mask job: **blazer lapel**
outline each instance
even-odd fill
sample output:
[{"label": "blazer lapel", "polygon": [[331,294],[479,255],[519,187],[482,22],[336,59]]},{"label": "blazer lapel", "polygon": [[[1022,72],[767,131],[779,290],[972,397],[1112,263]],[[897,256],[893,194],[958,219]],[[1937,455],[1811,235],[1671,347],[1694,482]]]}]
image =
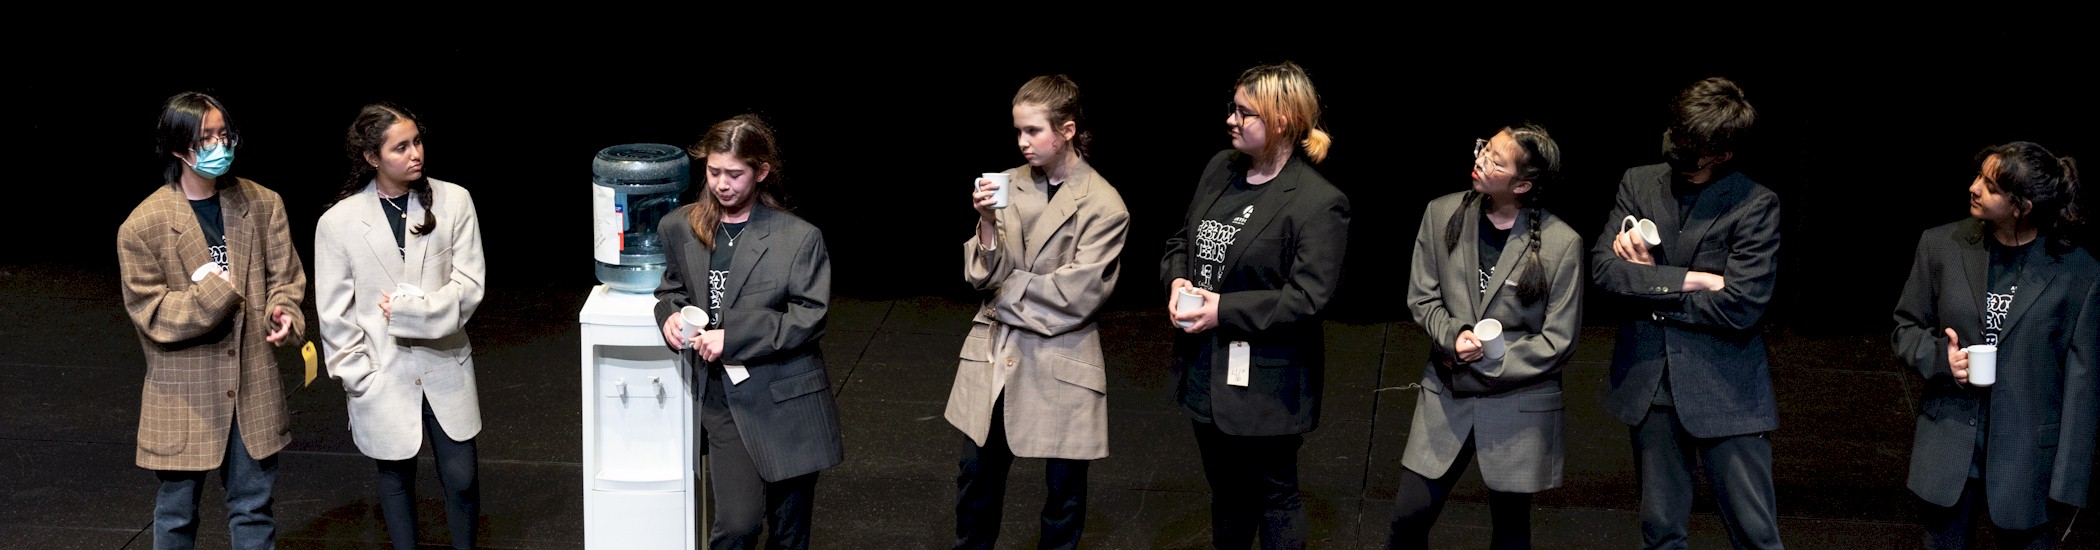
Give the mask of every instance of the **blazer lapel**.
[{"label": "blazer lapel", "polygon": [[255,235],[250,227],[244,220],[249,214],[250,206],[248,198],[241,190],[240,184],[236,184],[218,192],[220,199],[226,249],[227,269],[232,274],[243,276],[250,272],[249,266],[258,260],[257,256],[268,252],[254,246]]},{"label": "blazer lapel", "polygon": [[[413,234],[413,229],[425,219],[424,209],[428,207],[421,204],[415,192],[406,193],[408,200],[407,216],[404,220],[404,232],[405,250],[396,257],[405,257],[401,269],[401,280],[419,286],[423,285],[423,259],[426,253],[428,232],[422,235]],[[436,190],[432,189],[433,201]]]},{"label": "blazer lapel", "polygon": [[1484,294],[1481,294],[1475,305],[1474,315],[1476,319],[1484,317],[1486,308],[1506,285],[1516,268],[1518,258],[1524,255],[1530,247],[1532,241],[1526,236],[1529,229],[1529,216],[1524,215],[1521,210],[1508,236],[1503,251],[1499,257],[1493,274],[1488,282]]},{"label": "blazer lapel", "polygon": [[2057,274],[2055,259],[2034,252],[2035,248],[2046,246],[2044,242],[2034,242],[2022,253],[2028,257],[2022,260],[2029,263],[2016,280],[2016,289],[2010,311],[2001,329],[2001,333],[2009,333],[2027,310],[2034,304]]},{"label": "blazer lapel", "polygon": [[1280,211],[1288,204],[1298,184],[1297,170],[1302,169],[1301,160],[1293,157],[1277,177],[1264,184],[1268,188],[1258,196],[1252,206],[1253,210],[1246,224],[1235,234],[1235,238],[1220,266],[1220,273],[1231,273],[1251,241],[1258,239]]},{"label": "blazer lapel", "polygon": [[208,244],[204,237],[201,224],[183,192],[170,186],[164,186],[160,192],[161,200],[165,203],[162,207],[177,219],[168,225],[176,235],[177,248],[174,252],[188,271],[174,275],[187,279],[195,269],[213,261]]},{"label": "blazer lapel", "polygon": [[731,262],[731,270],[728,281],[724,285],[724,301],[721,307],[726,310],[734,305],[740,298],[741,291],[768,247],[768,237],[771,232],[774,220],[770,209],[762,204],[754,204],[749,226],[738,237],[738,245]]},{"label": "blazer lapel", "polygon": [[[1064,188],[1048,200],[1029,229],[1023,236],[1026,242],[1024,259],[1031,264],[1036,260],[1053,233],[1074,215],[1080,197],[1084,196],[1090,187],[1092,171],[1082,162],[1062,184]],[[1033,190],[1030,184],[1031,195]]]},{"label": "blazer lapel", "polygon": [[354,218],[365,224],[364,236],[369,249],[386,274],[396,283],[400,283],[404,261],[392,233],[390,225],[385,216],[394,214],[382,210],[374,188],[368,185],[365,191],[344,200],[354,201],[359,214]]},{"label": "blazer lapel", "polygon": [[1947,320],[1977,326],[1979,330],[1975,336],[1980,336],[1981,320],[1976,317],[1988,311],[1986,303],[1987,282],[1986,271],[1989,259],[1983,243],[1982,222],[1972,219],[1969,227],[1957,234],[1956,248],[1958,251],[1956,260],[1966,281],[1969,297],[1974,307],[1967,319]]},{"label": "blazer lapel", "polygon": [[[1462,294],[1465,298],[1459,311],[1470,312],[1477,319],[1484,300],[1475,286],[1477,281],[1479,258],[1478,242],[1479,236],[1479,217],[1480,205],[1487,200],[1484,195],[1475,199],[1471,206],[1462,206],[1458,215],[1463,217],[1458,236],[1458,243],[1450,255],[1456,269],[1464,275],[1461,279],[1466,281]],[[1442,245],[1433,242],[1431,246]]]},{"label": "blazer lapel", "polygon": [[[1709,183],[1717,188],[1702,191],[1704,195],[1694,205],[1690,215],[1684,217],[1684,224],[1673,237],[1666,237],[1665,248],[1672,252],[1671,259],[1673,264],[1688,262],[1698,251],[1698,244],[1715,223],[1726,207],[1733,205],[1748,189],[1747,181],[1734,173],[1723,179]],[[1661,231],[1665,235],[1671,235],[1670,231]],[[1668,201],[1674,207],[1676,201]],[[1661,222],[1657,222],[1660,230]]]}]

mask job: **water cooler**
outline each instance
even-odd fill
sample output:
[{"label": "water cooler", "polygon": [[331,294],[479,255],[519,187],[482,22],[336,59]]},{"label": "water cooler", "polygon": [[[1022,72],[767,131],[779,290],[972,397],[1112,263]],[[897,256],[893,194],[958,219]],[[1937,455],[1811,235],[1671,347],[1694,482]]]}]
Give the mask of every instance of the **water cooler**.
[{"label": "water cooler", "polygon": [[660,281],[665,262],[656,222],[677,206],[677,198],[689,185],[689,162],[683,150],[668,145],[638,144],[609,147],[598,153],[593,169],[595,258],[600,285],[592,288],[578,317],[581,324],[584,534],[586,548],[647,549],[704,548],[707,512],[703,500],[705,461],[695,462],[694,390],[687,386],[687,367],[665,344],[653,313],[656,301],[652,293]]}]

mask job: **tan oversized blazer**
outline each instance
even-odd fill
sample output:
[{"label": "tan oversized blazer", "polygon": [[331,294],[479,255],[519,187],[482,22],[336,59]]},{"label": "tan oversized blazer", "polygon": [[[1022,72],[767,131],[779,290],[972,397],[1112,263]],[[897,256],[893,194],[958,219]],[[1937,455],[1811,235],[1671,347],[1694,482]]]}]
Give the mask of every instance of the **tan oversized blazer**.
[{"label": "tan oversized blazer", "polygon": [[136,463],[146,469],[200,471],[221,466],[236,410],[248,454],[258,459],[274,455],[289,443],[290,426],[281,374],[267,337],[271,307],[281,307],[290,318],[292,332],[281,345],[296,346],[304,342],[305,323],[301,310],[306,282],[303,265],[292,242],[280,196],[254,182],[239,178],[219,191],[231,283],[214,276],[193,284],[190,278],[196,268],[212,261],[202,228],[182,191],[172,185],[161,185],[133,210],[116,234],[124,305],[140,336],[147,367],[141,402]]},{"label": "tan oversized blazer", "polygon": [[[425,397],[447,436],[460,442],[476,436],[482,428],[471,351],[464,327],[483,298],[485,266],[476,210],[468,191],[458,185],[430,178],[437,225],[425,235],[406,234],[405,260],[385,216],[401,214],[384,210],[372,185],[334,205],[319,219],[315,241],[315,276],[317,307],[329,376],[341,381],[348,396],[348,411],[352,436],[362,454],[381,460],[400,460],[416,456],[424,438],[421,409]],[[378,307],[382,292],[394,293],[398,282],[408,282],[427,292],[424,297],[394,296],[390,321]],[[410,195],[406,232],[423,222],[425,205]]]},{"label": "tan oversized blazer", "polygon": [[1083,160],[1052,200],[1035,187],[1036,170],[1026,165],[1010,170],[1009,208],[996,211],[999,242],[988,252],[974,236],[964,244],[964,279],[987,296],[963,345],[945,417],[981,447],[988,437],[993,403],[1005,393],[1003,426],[1012,453],[1026,458],[1097,459],[1107,456],[1106,375],[1095,315],[1112,293],[1128,226],[1128,213],[1119,193]]}]

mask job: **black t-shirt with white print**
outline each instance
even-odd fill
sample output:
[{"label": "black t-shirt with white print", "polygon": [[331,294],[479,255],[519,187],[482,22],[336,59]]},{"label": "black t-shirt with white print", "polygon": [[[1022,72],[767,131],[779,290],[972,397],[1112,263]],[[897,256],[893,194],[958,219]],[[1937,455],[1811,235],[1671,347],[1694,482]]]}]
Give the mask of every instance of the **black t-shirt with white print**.
[{"label": "black t-shirt with white print", "polygon": [[1254,212],[1254,204],[1266,186],[1249,184],[1243,172],[1234,173],[1231,182],[1202,218],[1195,233],[1197,271],[1191,279],[1195,286],[1216,292],[1223,278],[1222,265],[1228,251],[1237,241],[1237,236]]},{"label": "black t-shirt with white print", "polygon": [[707,329],[721,329],[721,315],[724,286],[730,274],[731,266],[736,250],[736,242],[748,225],[748,221],[736,223],[719,223],[715,237],[715,248],[711,256],[707,307],[710,316]]},{"label": "black t-shirt with white print", "polygon": [[[1982,344],[1996,345],[2000,342],[2005,322],[2018,289],[2017,284],[2032,244],[2019,246],[2007,246],[1990,237],[1985,237],[1989,260],[1984,301]],[[1976,447],[1970,471],[1970,478],[1982,478],[1989,431],[1989,387],[1970,386],[1984,400],[1985,406],[1978,408]]]},{"label": "black t-shirt with white print", "polygon": [[227,254],[227,248],[224,236],[224,222],[219,195],[215,194],[210,197],[200,200],[190,200],[189,203],[197,217],[209,250],[212,261],[218,264],[223,269],[230,269]]},{"label": "black t-shirt with white print", "polygon": [[1508,239],[1514,226],[1509,229],[1497,229],[1482,208],[1479,222],[1479,258],[1478,277],[1479,291],[1485,296]]}]

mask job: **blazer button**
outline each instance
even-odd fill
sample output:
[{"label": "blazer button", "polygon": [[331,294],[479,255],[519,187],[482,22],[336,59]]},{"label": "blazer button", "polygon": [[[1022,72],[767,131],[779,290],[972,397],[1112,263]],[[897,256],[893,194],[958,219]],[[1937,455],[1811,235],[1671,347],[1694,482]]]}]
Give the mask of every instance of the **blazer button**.
[{"label": "blazer button", "polygon": [[1011,367],[1015,365],[1016,359],[1010,358],[1006,360],[1006,366]]},{"label": "blazer button", "polygon": [[1969,420],[1968,421],[1968,425],[1972,427],[1976,425],[1976,421],[1975,419],[1971,419]]},{"label": "blazer button", "polygon": [[235,357],[237,354],[237,349],[230,349],[225,353],[229,357]]},{"label": "blazer button", "polygon": [[420,378],[416,378],[414,382],[416,386],[417,385],[421,385],[421,381]]},{"label": "blazer button", "polygon": [[226,394],[228,398],[233,398],[236,396],[236,392],[233,390],[227,390]]}]

